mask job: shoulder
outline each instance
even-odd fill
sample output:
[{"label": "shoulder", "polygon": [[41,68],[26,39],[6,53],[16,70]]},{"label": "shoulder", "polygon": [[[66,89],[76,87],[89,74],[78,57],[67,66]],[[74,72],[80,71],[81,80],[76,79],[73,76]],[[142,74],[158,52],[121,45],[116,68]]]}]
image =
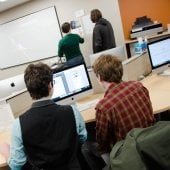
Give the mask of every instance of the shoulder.
[{"label": "shoulder", "polygon": [[79,35],[74,33],[70,33],[69,36],[70,37],[79,37]]},{"label": "shoulder", "polygon": [[64,36],[63,38],[59,40],[59,45],[63,44],[63,40],[64,42],[65,40]]},{"label": "shoulder", "polygon": [[132,90],[130,91],[141,88],[145,88],[141,82],[137,81],[126,81],[121,83],[121,87],[123,87],[123,89],[127,90],[125,89],[130,90]]},{"label": "shoulder", "polygon": [[78,38],[77,39],[81,38],[79,34],[72,34],[70,35],[74,38]]},{"label": "shoulder", "polygon": [[68,112],[73,112],[73,110],[71,106],[69,105],[56,105],[58,111],[59,109],[61,112],[70,111]]},{"label": "shoulder", "polygon": [[12,128],[13,134],[16,136],[20,135],[21,131],[21,128],[19,118],[16,118],[13,123]]},{"label": "shoulder", "polygon": [[132,92],[137,92],[144,93],[142,92],[147,93],[148,93],[148,90],[141,82],[137,81],[128,81],[126,84],[126,85],[129,91],[130,90]]},{"label": "shoulder", "polygon": [[16,118],[13,123],[13,128],[18,128],[16,127],[20,126],[19,118]]},{"label": "shoulder", "polygon": [[143,86],[141,82],[137,81],[126,81],[122,83],[123,85],[130,86]]}]

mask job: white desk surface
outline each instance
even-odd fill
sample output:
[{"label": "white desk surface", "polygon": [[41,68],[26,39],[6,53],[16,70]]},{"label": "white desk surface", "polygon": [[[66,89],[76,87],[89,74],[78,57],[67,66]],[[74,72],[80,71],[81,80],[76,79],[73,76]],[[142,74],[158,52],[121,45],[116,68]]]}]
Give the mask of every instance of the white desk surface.
[{"label": "white desk surface", "polygon": [[[170,76],[163,76],[151,75],[141,81],[143,84],[149,91],[150,96],[153,108],[154,114],[156,114],[170,109]],[[92,108],[86,109],[88,110],[81,111],[81,113],[86,123],[90,122],[95,121],[95,111],[93,106]],[[10,130],[6,130],[8,131],[2,132],[0,134],[0,143],[3,142],[11,143],[10,142],[10,138],[11,134]],[[100,99],[103,97],[103,93],[101,94],[96,94],[90,95],[79,101],[78,103],[82,103],[87,102],[90,100],[93,100],[97,98]],[[0,167],[4,167],[6,165],[6,161],[0,154]]]},{"label": "white desk surface", "polygon": [[[142,80],[141,82],[149,91],[150,98],[152,103],[153,111],[154,114],[157,114],[161,112],[166,111],[170,109],[170,76],[161,76],[154,74],[156,75],[151,75]],[[90,108],[81,112],[82,115],[86,123],[87,122],[95,121],[95,111],[93,106],[92,108]],[[97,98],[101,99],[103,96],[103,94],[96,94],[89,96],[81,100],[82,103]]]},{"label": "white desk surface", "polygon": [[143,84],[149,91],[150,96],[153,108],[154,115],[155,114],[156,114],[170,109],[170,76],[162,76],[156,75],[152,75],[147,77],[141,81]]}]

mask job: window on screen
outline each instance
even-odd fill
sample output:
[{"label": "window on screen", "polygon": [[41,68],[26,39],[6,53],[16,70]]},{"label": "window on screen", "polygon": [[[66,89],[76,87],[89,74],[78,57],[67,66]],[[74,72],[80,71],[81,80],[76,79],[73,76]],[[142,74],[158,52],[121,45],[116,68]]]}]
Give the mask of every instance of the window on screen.
[{"label": "window on screen", "polygon": [[[91,83],[86,69],[84,64],[80,64],[82,65],[79,65],[59,71],[60,72],[53,73],[53,83],[54,89],[52,97],[53,100],[54,98],[54,101],[59,101],[66,98],[72,97],[72,101],[74,96],[75,97],[76,94],[81,94],[84,92],[86,92],[92,89]],[[65,102],[64,104],[66,104]]]}]

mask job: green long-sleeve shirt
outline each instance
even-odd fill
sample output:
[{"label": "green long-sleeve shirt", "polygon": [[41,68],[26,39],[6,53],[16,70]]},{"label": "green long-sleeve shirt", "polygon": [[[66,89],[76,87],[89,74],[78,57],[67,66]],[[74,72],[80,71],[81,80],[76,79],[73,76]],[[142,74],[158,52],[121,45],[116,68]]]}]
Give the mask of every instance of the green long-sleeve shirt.
[{"label": "green long-sleeve shirt", "polygon": [[84,38],[81,38],[79,35],[70,33],[70,34],[65,35],[59,42],[58,49],[58,56],[61,57],[62,57],[64,54],[67,60],[68,60],[78,56],[82,55],[81,51],[80,50],[79,43],[84,43]]}]

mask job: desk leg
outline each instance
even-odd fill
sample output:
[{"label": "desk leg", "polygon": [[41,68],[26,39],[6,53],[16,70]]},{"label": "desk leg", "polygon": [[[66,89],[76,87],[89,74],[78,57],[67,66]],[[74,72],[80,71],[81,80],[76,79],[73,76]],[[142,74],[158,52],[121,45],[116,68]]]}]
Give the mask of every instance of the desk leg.
[{"label": "desk leg", "polygon": [[130,44],[128,42],[126,45],[127,57],[130,58],[131,56]]}]

